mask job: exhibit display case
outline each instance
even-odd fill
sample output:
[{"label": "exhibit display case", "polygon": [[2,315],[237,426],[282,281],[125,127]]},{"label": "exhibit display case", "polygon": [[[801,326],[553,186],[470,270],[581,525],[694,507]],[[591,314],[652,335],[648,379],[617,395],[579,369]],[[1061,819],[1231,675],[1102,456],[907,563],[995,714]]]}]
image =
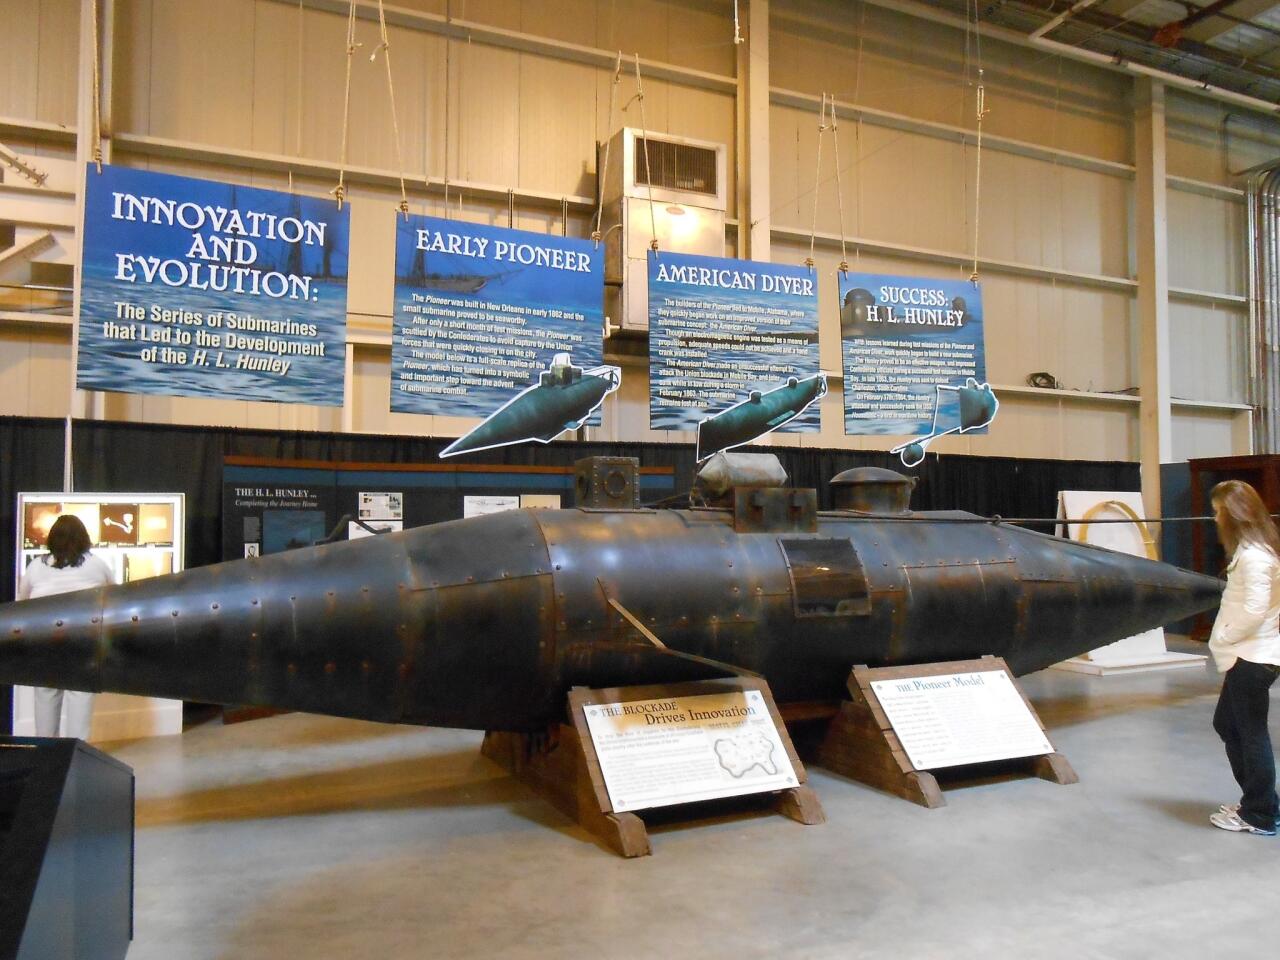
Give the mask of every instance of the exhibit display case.
[{"label": "exhibit display case", "polygon": [[[73,514],[83,522],[92,543],[91,552],[106,563],[118,584],[182,571],[184,564],[185,496],[179,493],[93,493],[25,492],[18,494],[15,539],[15,593],[29,563],[47,553],[46,538],[53,523],[61,514]],[[180,733],[182,725],[182,702],[157,698],[104,694],[96,701],[92,733],[94,741]],[[30,688],[15,687],[12,728],[17,735],[34,735],[33,698]]]}]

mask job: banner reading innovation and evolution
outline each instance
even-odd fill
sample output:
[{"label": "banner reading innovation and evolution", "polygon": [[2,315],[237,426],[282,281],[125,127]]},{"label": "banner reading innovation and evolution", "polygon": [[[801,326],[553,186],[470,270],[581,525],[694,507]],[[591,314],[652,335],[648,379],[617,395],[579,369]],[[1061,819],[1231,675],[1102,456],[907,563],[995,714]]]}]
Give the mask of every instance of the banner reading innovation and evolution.
[{"label": "banner reading innovation and evolution", "polygon": [[[505,408],[508,415],[484,437],[467,446],[471,451],[531,438],[545,442],[589,417],[607,392],[617,388],[616,368],[600,368],[603,356],[603,253],[592,241],[420,216],[397,216],[395,305],[393,323],[391,410],[400,412],[488,418]],[[556,392],[525,398],[512,410],[515,399],[540,385],[556,386]]]},{"label": "banner reading innovation and evolution", "polygon": [[[985,383],[985,358],[981,290],[973,281],[851,273],[838,275],[844,385],[846,434],[921,435],[981,431],[994,413],[995,401]],[[965,416],[961,416],[961,389],[964,388]]]},{"label": "banner reading innovation and evolution", "polygon": [[819,372],[817,283],[813,272],[803,267],[663,252],[650,252],[648,282],[650,337],[650,422],[653,429],[699,430],[699,460],[775,429],[818,431],[821,412],[814,401],[826,393],[825,380]]},{"label": "banner reading innovation and evolution", "polygon": [[87,173],[77,384],[82,389],[342,406],[345,358],[349,207],[339,211],[331,200],[106,165],[100,173],[90,164]]}]

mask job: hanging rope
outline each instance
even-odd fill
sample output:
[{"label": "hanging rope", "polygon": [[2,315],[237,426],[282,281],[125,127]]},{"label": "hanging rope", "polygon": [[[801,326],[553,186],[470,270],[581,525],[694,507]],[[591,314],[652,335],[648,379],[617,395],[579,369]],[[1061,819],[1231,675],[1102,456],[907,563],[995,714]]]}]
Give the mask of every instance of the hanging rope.
[{"label": "hanging rope", "polygon": [[828,97],[827,93],[823,91],[820,109],[816,155],[813,195],[814,196],[809,257],[803,262],[812,270],[815,265],[816,226],[818,209],[821,168],[822,145],[826,130],[827,102]]},{"label": "hanging rope", "polygon": [[352,63],[355,51],[359,45],[355,42],[356,0],[350,0],[346,40],[346,71],[344,97],[343,120],[340,157],[339,182],[331,192],[335,197],[338,209],[342,210],[345,198],[345,169],[347,156]]},{"label": "hanging rope", "polygon": [[[304,42],[304,11],[303,0],[298,0],[297,13],[297,54],[296,91],[295,142],[294,157],[301,157],[302,121],[303,116],[302,103],[303,79],[304,72],[303,67],[305,47]],[[291,166],[288,171],[288,192],[294,192],[294,173]],[[282,140],[287,136],[287,119],[283,123]]]},{"label": "hanging rope", "polygon": [[384,53],[384,62],[386,71],[388,94],[391,112],[397,168],[402,199],[398,207],[407,222],[409,215],[409,207],[405,182],[398,117],[395,98],[393,76],[391,63],[389,35],[386,23],[383,0],[378,0],[378,9],[380,33],[380,42],[369,57],[372,63],[375,59],[380,48]]},{"label": "hanging rope", "polygon": [[615,111],[622,70],[622,53],[618,50],[610,91],[608,121],[605,131],[606,135],[603,161],[598,183],[598,206],[595,225],[591,237],[598,249],[603,237],[601,230],[603,209],[603,192],[606,186]]},{"label": "hanging rope", "polygon": [[91,5],[92,59],[93,78],[92,101],[92,118],[91,155],[97,171],[100,175],[102,169],[103,157],[101,131],[101,77],[99,46],[98,0],[93,0]]},{"label": "hanging rope", "polygon": [[[972,24],[974,39],[974,52],[977,65],[976,106],[976,141],[975,152],[973,264],[970,281],[976,285],[979,280],[979,256],[981,193],[983,121],[988,112],[985,101],[984,69],[982,65],[981,38],[979,12],[976,0],[974,0]],[[968,30],[966,30],[966,57],[968,49]]]},{"label": "hanging rope", "polygon": [[841,259],[838,270],[843,274],[847,274],[849,269],[847,258],[846,233],[843,212],[843,204],[841,180],[841,168],[838,141],[838,126],[836,112],[835,98],[833,94],[829,100],[830,129],[832,134],[836,174],[837,198],[841,245]]},{"label": "hanging rope", "polygon": [[652,189],[652,169],[650,165],[647,131],[644,109],[644,95],[641,77],[639,56],[636,52],[634,61],[636,84],[636,92],[628,103],[626,110],[632,101],[638,101],[640,110],[642,143],[644,144],[644,152],[646,183],[648,189],[649,213],[651,225],[651,239],[650,248],[656,252],[659,246],[656,234],[656,221]]}]

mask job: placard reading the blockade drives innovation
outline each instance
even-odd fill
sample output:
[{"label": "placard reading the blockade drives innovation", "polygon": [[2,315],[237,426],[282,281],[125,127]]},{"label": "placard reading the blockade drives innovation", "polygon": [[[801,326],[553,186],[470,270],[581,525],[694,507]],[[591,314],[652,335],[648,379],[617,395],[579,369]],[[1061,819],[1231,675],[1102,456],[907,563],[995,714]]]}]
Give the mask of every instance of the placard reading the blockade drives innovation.
[{"label": "placard reading the blockade drives innovation", "polygon": [[959,426],[959,405],[955,390],[937,390],[938,386],[960,386],[970,377],[980,383],[986,380],[981,288],[971,281],[850,273],[838,275],[844,386],[846,434],[914,435],[936,433]]},{"label": "placard reading the blockade drives innovation", "polygon": [[397,215],[396,276],[392,356],[391,410],[400,412],[485,418],[538,378],[558,354],[569,354],[573,366],[585,369],[601,364],[603,356],[603,255],[592,241],[427,217]]},{"label": "placard reading the blockade drives innovation", "polygon": [[583,706],[587,724],[614,813],[796,787],[797,777],[764,697],[757,689],[731,692]]},{"label": "placard reading the blockade drives innovation", "polygon": [[[701,421],[747,399],[752,391],[763,392],[786,384],[789,378],[813,377],[819,373],[817,284],[813,273],[805,267],[650,251],[648,287],[650,335],[650,424],[653,429],[696,430]],[[784,430],[817,431],[820,427],[820,411],[815,403],[789,421]]]},{"label": "placard reading the blockade drives innovation", "polygon": [[99,173],[91,164],[87,169],[77,384],[82,389],[342,406],[345,362],[349,213],[330,200],[107,165]]}]

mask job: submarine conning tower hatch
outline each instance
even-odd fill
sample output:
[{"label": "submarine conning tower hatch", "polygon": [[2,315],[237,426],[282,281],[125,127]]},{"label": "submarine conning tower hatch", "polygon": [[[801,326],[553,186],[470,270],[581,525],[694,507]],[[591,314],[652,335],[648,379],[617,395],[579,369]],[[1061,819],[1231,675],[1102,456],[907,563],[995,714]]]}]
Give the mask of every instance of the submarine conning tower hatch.
[{"label": "submarine conning tower hatch", "polygon": [[910,499],[916,483],[916,479],[885,468],[875,467],[858,467],[841,472],[831,480],[832,503],[835,509],[874,514],[898,515],[910,513]]}]

